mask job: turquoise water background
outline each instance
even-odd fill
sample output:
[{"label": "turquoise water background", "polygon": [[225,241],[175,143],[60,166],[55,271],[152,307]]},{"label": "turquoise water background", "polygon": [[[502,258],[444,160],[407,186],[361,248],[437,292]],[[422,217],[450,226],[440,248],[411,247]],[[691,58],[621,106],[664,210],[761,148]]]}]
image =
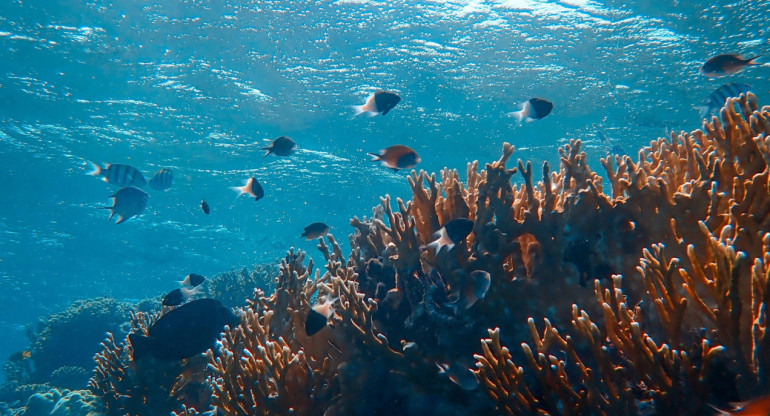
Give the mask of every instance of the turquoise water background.
[{"label": "turquoise water background", "polygon": [[[696,106],[725,81],[751,84],[761,103],[770,104],[770,67],[756,67],[723,79],[709,79],[697,73],[704,60],[719,53],[763,54],[769,52],[770,2],[748,1],[551,1],[517,0],[500,2],[250,1],[95,1],[3,0],[0,4],[0,307],[0,359],[26,346],[25,324],[63,309],[73,300],[107,295],[122,299],[141,299],[169,292],[188,272],[206,275],[278,259],[292,246],[315,253],[317,242],[299,239],[304,226],[322,220],[346,249],[350,217],[369,215],[383,194],[410,198],[406,172],[394,173],[370,162],[366,154],[394,144],[410,145],[423,157],[418,169],[436,172],[446,166],[459,169],[464,178],[466,162],[498,159],[503,141],[518,147],[514,157],[558,166],[557,146],[582,138],[595,171],[608,150],[595,134],[600,130],[631,154],[668,130],[689,130],[701,127]],[[108,212],[100,209],[117,188],[88,175],[86,161],[133,164],[149,178],[163,166],[174,169],[174,186],[166,192],[153,191],[144,214],[119,225],[107,222]],[[352,109],[379,87],[399,93],[403,101],[386,116],[354,118]],[[548,118],[518,127],[506,114],[531,97],[548,98],[556,107]],[[263,157],[259,148],[279,135],[291,136],[300,150],[289,158]],[[227,187],[240,185],[255,175],[266,189],[263,201],[239,197]],[[205,216],[199,206],[203,197],[211,204],[212,214]]]}]

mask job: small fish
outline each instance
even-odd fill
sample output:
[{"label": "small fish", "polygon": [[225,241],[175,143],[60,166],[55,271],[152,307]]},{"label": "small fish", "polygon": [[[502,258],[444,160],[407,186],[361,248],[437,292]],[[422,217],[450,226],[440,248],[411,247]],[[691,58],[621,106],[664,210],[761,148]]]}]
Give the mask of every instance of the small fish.
[{"label": "small fish", "polygon": [[137,169],[131,166],[123,164],[106,164],[106,168],[90,161],[86,161],[93,169],[87,174],[94,176],[101,176],[103,181],[120,187],[131,186],[141,187],[146,184],[146,180],[143,174]]},{"label": "small fish", "polygon": [[188,274],[184,280],[180,282],[181,285],[186,287],[193,288],[198,286],[201,284],[205,281],[205,277],[197,274]]},{"label": "small fish", "polygon": [[457,244],[463,241],[469,235],[473,228],[474,222],[466,218],[459,218],[451,221],[434,234],[434,238],[438,238],[425,247],[433,249],[436,256],[445,245],[450,250]]},{"label": "small fish", "polygon": [[506,115],[514,116],[517,121],[517,125],[521,125],[522,121],[529,122],[543,118],[550,114],[553,108],[552,102],[539,98],[533,98],[518,105],[520,110],[508,113]]},{"label": "small fish", "polygon": [[700,69],[700,73],[708,77],[721,77],[737,73],[746,67],[752,65],[763,65],[753,62],[762,55],[755,56],[748,59],[744,59],[740,56],[735,54],[721,54],[707,60]]},{"label": "small fish", "polygon": [[173,173],[172,169],[168,168],[162,168],[150,179],[149,184],[152,189],[159,191],[168,190],[172,185],[173,177]]},{"label": "small fish", "polygon": [[397,94],[382,90],[378,90],[367,98],[366,104],[359,106],[353,106],[356,112],[356,116],[365,112],[372,116],[379,114],[385,115],[399,103],[402,98]]},{"label": "small fish", "polygon": [[296,143],[290,138],[286,136],[280,136],[271,142],[269,146],[261,148],[260,150],[266,150],[264,157],[272,153],[277,156],[288,156],[292,154],[298,147]]},{"label": "small fish", "polygon": [[733,410],[726,410],[720,409],[712,405],[711,407],[719,412],[716,416],[766,416],[770,414],[770,395],[765,395],[748,401],[737,403],[731,403]]},{"label": "small fish", "polygon": [[710,94],[707,100],[703,105],[694,107],[700,111],[700,118],[710,118],[710,116],[719,116],[719,112],[726,102],[728,98],[741,96],[739,94],[750,92],[751,88],[750,85],[737,83],[727,83],[729,84],[724,84]]},{"label": "small fish", "polygon": [[215,299],[198,299],[183,305],[161,316],[148,330],[148,337],[134,333],[129,335],[129,340],[133,348],[132,358],[137,360],[147,355],[151,355],[162,360],[180,360],[191,357],[204,352],[213,346],[226,325],[233,327],[239,324],[240,320],[231,310]]},{"label": "small fish", "polygon": [[208,203],[204,200],[202,200],[200,205],[203,212],[208,215],[210,212],[210,207]]},{"label": "small fish", "polygon": [[31,351],[27,350],[23,350],[25,351],[18,351],[12,354],[11,355],[8,360],[12,362],[21,362],[27,359],[31,358]]},{"label": "small fish", "polygon": [[445,375],[454,383],[464,390],[468,391],[476,389],[479,384],[478,378],[472,370],[458,362],[454,362],[451,364],[443,364],[435,363],[439,369],[439,374]]},{"label": "small fish", "polygon": [[400,145],[394,145],[381,150],[379,154],[372,153],[368,153],[368,155],[372,156],[372,162],[376,161],[380,161],[382,165],[393,170],[395,172],[401,169],[410,169],[416,166],[421,160],[419,155],[412,149],[406,146]]},{"label": "small fish", "polygon": [[327,299],[323,304],[317,305],[311,308],[305,323],[305,328],[307,336],[312,336],[326,326],[330,317],[334,314],[334,310],[332,306],[339,298]]},{"label": "small fish", "polygon": [[162,306],[176,306],[186,302],[189,298],[198,293],[198,289],[189,288],[182,287],[173,290],[166,295],[162,301]]},{"label": "small fish", "polygon": [[231,187],[234,191],[239,192],[239,196],[246,194],[250,195],[254,197],[256,202],[264,197],[264,191],[262,187],[258,181],[252,176],[243,187]]},{"label": "small fish", "polygon": [[614,143],[606,136],[602,132],[597,130],[596,133],[598,137],[602,140],[605,145],[607,149],[608,154],[613,155],[617,155],[622,156],[626,154],[623,148],[618,145]]},{"label": "small fish", "polygon": [[303,232],[301,236],[302,237],[309,241],[317,238],[325,236],[329,231],[329,226],[325,224],[320,222],[316,222],[309,225],[309,226],[305,227]]},{"label": "small fish", "polygon": [[458,295],[457,300],[446,305],[455,308],[455,310],[467,310],[472,306],[480,299],[484,298],[491,285],[491,277],[488,272],[481,270],[475,270],[466,278]]},{"label": "small fish", "polygon": [[131,218],[139,215],[145,209],[149,194],[138,188],[133,186],[128,186],[120,189],[109,197],[113,198],[113,205],[109,207],[100,207],[103,209],[109,209],[111,213],[108,221],[112,219],[115,214],[119,215],[116,224],[119,224]]}]

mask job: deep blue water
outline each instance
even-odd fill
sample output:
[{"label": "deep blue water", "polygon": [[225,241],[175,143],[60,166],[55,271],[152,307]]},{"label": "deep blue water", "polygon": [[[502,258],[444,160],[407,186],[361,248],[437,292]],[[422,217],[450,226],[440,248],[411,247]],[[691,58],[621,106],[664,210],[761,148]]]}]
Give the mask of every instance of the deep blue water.
[{"label": "deep blue water", "polygon": [[[763,54],[769,52],[770,2],[746,1],[616,1],[399,2],[351,1],[323,2],[269,1],[102,1],[5,0],[0,3],[0,303],[0,358],[26,346],[23,325],[66,307],[72,300],[105,295],[134,300],[161,294],[190,272],[209,275],[236,267],[276,260],[292,245],[316,255],[316,243],[299,239],[304,225],[323,220],[346,247],[350,217],[368,215],[384,194],[409,198],[406,172],[394,173],[370,162],[366,154],[393,144],[411,145],[423,158],[418,168],[436,172],[446,165],[464,172],[468,160],[497,160],[504,140],[519,147],[514,157],[558,165],[557,147],[576,137],[585,141],[595,171],[607,150],[594,134],[599,129],[631,154],[668,130],[690,130],[701,126],[696,106],[725,81],[749,83],[763,104],[770,104],[770,67],[756,67],[723,79],[709,79],[697,73],[706,58],[721,53]],[[153,192],[143,215],[119,225],[107,222],[108,212],[100,209],[117,188],[87,175],[86,161],[132,164],[149,178],[161,167],[173,167],[176,182],[168,192]],[[386,116],[354,117],[352,108],[379,87],[400,93],[402,102]],[[506,113],[533,96],[551,100],[556,108],[546,119],[518,127]],[[291,136],[301,149],[290,158],[263,157],[259,148],[279,135]],[[253,175],[266,187],[263,201],[239,197],[227,187],[240,185]],[[213,211],[206,217],[198,207],[204,197]]]}]

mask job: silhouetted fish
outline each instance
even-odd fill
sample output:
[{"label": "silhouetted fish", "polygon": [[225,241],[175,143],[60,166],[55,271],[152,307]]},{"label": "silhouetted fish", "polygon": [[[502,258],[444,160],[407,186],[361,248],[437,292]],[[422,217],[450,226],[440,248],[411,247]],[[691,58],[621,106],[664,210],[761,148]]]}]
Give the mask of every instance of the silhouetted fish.
[{"label": "silhouetted fish", "polygon": [[240,187],[230,187],[237,192],[239,192],[239,196],[246,194],[250,195],[254,197],[256,201],[264,197],[264,191],[262,187],[257,180],[253,177],[251,177],[244,186]]},{"label": "silhouetted fish", "polygon": [[606,136],[602,132],[597,130],[596,133],[598,137],[602,140],[607,149],[608,154],[613,155],[617,155],[622,156],[626,154],[623,148],[618,145],[614,143]]},{"label": "silhouetted fish", "polygon": [[763,65],[752,62],[761,56],[756,56],[748,59],[744,59],[740,56],[735,54],[721,54],[707,60],[700,69],[701,74],[710,77],[720,77],[734,74],[751,65]]},{"label": "silhouetted fish", "polygon": [[417,165],[421,160],[419,155],[412,149],[406,146],[400,145],[394,145],[381,150],[379,154],[371,153],[367,153],[372,157],[372,161],[380,161],[382,165],[388,167],[396,172],[401,169],[410,169]]},{"label": "silhouetted fish", "polygon": [[197,274],[191,273],[193,274],[188,274],[184,280],[179,283],[183,286],[190,287],[192,288],[198,286],[204,282],[205,281],[205,277]]},{"label": "silhouetted fish", "polygon": [[307,336],[312,336],[328,324],[328,320],[334,313],[332,306],[339,298],[328,299],[328,298],[323,304],[317,305],[311,308],[305,323],[305,328]]},{"label": "silhouetted fish", "polygon": [[711,116],[719,116],[719,112],[725,104],[727,99],[733,97],[738,97],[743,93],[751,92],[751,88],[748,84],[731,83],[724,84],[710,94],[704,105],[694,107],[699,110],[701,118],[708,118]]},{"label": "silhouetted fish", "polygon": [[119,190],[114,194],[110,196],[113,200],[113,205],[110,207],[102,207],[102,209],[109,209],[111,212],[109,219],[110,221],[115,214],[119,215],[116,224],[122,223],[132,217],[137,216],[145,209],[149,194],[138,188],[131,186],[127,186]]},{"label": "silhouetted fish", "polygon": [[480,270],[476,270],[471,272],[462,283],[462,286],[458,294],[457,300],[446,305],[457,309],[462,310],[466,310],[473,306],[477,300],[481,299],[485,296],[491,285],[491,277],[488,272]]},{"label": "silhouetted fish", "polygon": [[149,354],[159,359],[168,360],[179,360],[191,357],[204,352],[212,346],[223,330],[225,325],[233,326],[239,324],[239,319],[230,309],[223,306],[221,302],[213,299],[198,299],[181,306],[165,314],[154,324],[149,328],[147,337],[139,334],[130,334],[129,339],[133,348],[133,359],[139,359]]},{"label": "silhouetted fish", "polygon": [[210,207],[208,203],[204,200],[202,200],[201,203],[201,207],[202,211],[206,214],[209,214],[210,212]]},{"label": "silhouetted fish", "polygon": [[473,228],[474,222],[465,218],[459,218],[449,222],[437,232],[433,235],[437,239],[426,246],[428,248],[434,249],[434,253],[438,254],[441,249],[445,246],[450,250],[462,241],[469,235]]},{"label": "silhouetted fish", "polygon": [[451,365],[447,364],[442,364],[436,363],[439,369],[439,373],[447,376],[454,383],[464,390],[470,391],[478,387],[479,383],[477,376],[472,370],[457,362],[453,362]]},{"label": "silhouetted fish", "polygon": [[175,289],[170,292],[166,295],[162,301],[162,305],[167,306],[176,306],[186,302],[189,298],[197,293],[197,289],[183,287],[181,288]]},{"label": "silhouetted fish", "polygon": [[101,176],[103,181],[115,185],[123,187],[130,186],[142,187],[146,184],[146,180],[142,173],[137,169],[131,166],[123,164],[106,164],[106,168],[90,161],[86,161],[93,169],[87,174],[94,176]]},{"label": "silhouetted fish", "polygon": [[296,143],[290,138],[286,136],[280,136],[271,142],[269,146],[261,148],[260,150],[266,150],[265,156],[272,154],[279,156],[288,156],[292,154],[298,147]]},{"label": "silhouetted fish", "polygon": [[524,121],[529,122],[543,118],[550,114],[553,108],[553,104],[549,101],[539,98],[533,98],[518,105],[521,110],[508,113],[507,114],[515,117],[517,121],[517,125],[520,125]]},{"label": "silhouetted fish", "polygon": [[173,177],[173,173],[172,169],[168,168],[162,168],[150,179],[149,184],[152,189],[160,191],[168,189],[172,186]]},{"label": "silhouetted fish", "polygon": [[320,222],[316,222],[309,225],[309,226],[305,227],[301,237],[304,237],[307,241],[321,237],[325,235],[329,232],[329,226],[325,224]]},{"label": "silhouetted fish", "polygon": [[356,112],[356,116],[365,112],[372,116],[379,114],[385,115],[399,103],[401,99],[399,95],[382,90],[378,90],[367,98],[366,104],[359,106],[353,106]]}]

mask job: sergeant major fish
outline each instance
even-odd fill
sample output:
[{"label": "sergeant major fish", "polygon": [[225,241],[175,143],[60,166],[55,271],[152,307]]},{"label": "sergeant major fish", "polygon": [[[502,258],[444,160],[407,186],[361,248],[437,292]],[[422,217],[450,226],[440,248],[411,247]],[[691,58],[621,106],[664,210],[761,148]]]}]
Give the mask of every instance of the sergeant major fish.
[{"label": "sergeant major fish", "polygon": [[724,84],[711,93],[704,104],[695,108],[700,111],[700,115],[701,119],[711,116],[719,116],[719,112],[726,102],[728,98],[741,96],[740,95],[751,91],[751,87],[747,84],[733,83],[727,83],[729,84]]},{"label": "sergeant major fish", "polygon": [[368,153],[368,155],[372,156],[372,162],[380,161],[382,165],[393,170],[395,172],[401,169],[410,169],[417,165],[421,160],[417,152],[407,146],[399,145],[394,145],[381,150],[379,154],[372,153]]},{"label": "sergeant major fish", "polygon": [[111,220],[115,214],[119,215],[116,224],[119,224],[142,213],[145,209],[149,194],[138,188],[133,186],[128,186],[122,188],[109,197],[113,198],[113,205],[109,207],[100,207],[103,209],[108,209],[112,212],[107,220]]},{"label": "sergeant major fish", "polygon": [[550,114],[553,108],[553,104],[549,101],[539,98],[533,98],[518,105],[520,110],[508,113],[505,115],[514,116],[517,121],[517,125],[521,125],[522,121],[529,122],[543,118]]},{"label": "sergeant major fish", "polygon": [[272,141],[270,145],[266,147],[263,147],[259,150],[266,150],[264,157],[272,153],[277,156],[288,156],[292,154],[298,147],[296,143],[290,138],[286,136],[281,136]]},{"label": "sergeant major fish", "polygon": [[374,116],[378,114],[386,115],[391,110],[400,102],[401,98],[400,96],[394,93],[382,90],[378,90],[367,98],[366,104],[354,107],[356,116],[365,112],[369,114],[369,116]]},{"label": "sergeant major fish", "polygon": [[708,77],[721,77],[737,73],[744,69],[745,67],[755,65],[763,65],[753,62],[762,55],[758,55],[748,59],[744,59],[740,56],[735,54],[721,54],[707,60],[700,69],[700,73]]},{"label": "sergeant major fish", "polygon": [[123,164],[106,164],[106,168],[90,161],[86,161],[93,169],[87,174],[94,176],[101,176],[103,181],[120,187],[131,186],[141,187],[146,184],[146,180],[143,174],[137,169],[131,166]]},{"label": "sergeant major fish", "polygon": [[168,190],[172,185],[173,177],[173,173],[172,169],[168,168],[162,168],[150,179],[149,184],[152,189],[159,191]]},{"label": "sergeant major fish", "polygon": [[133,333],[129,335],[129,340],[133,348],[133,359],[138,360],[145,356],[150,355],[162,360],[180,360],[191,357],[204,352],[212,347],[226,325],[233,327],[241,321],[231,310],[215,299],[199,299],[181,306],[161,316],[148,330],[148,336]]},{"label": "sergeant major fish", "polygon": [[260,183],[252,176],[243,187],[231,187],[234,191],[239,192],[239,197],[244,194],[252,195],[256,201],[264,197],[264,191]]}]

